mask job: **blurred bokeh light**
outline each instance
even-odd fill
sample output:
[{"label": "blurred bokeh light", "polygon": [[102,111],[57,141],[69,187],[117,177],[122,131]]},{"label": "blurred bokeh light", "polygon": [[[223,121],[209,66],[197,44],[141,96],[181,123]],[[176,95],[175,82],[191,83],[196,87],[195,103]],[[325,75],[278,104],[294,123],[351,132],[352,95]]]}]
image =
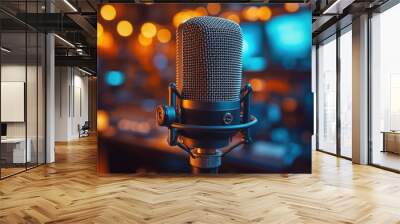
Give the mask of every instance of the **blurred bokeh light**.
[{"label": "blurred bokeh light", "polygon": [[272,13],[271,9],[267,6],[263,6],[259,8],[257,12],[258,19],[262,21],[266,21],[270,19],[272,17]]},{"label": "blurred bokeh light", "polygon": [[98,110],[97,113],[97,130],[100,132],[102,132],[106,130],[109,126],[109,120],[107,112],[102,110]]},{"label": "blurred bokeh light", "polygon": [[258,8],[254,6],[249,6],[251,7],[247,7],[243,12],[243,15],[246,20],[251,21],[257,21],[258,17]]},{"label": "blurred bokeh light", "polygon": [[221,6],[220,3],[209,3],[207,6],[207,11],[208,11],[210,15],[217,15],[219,14],[221,10]]},{"label": "blurred bokeh light", "polygon": [[291,13],[296,12],[300,9],[300,5],[297,3],[285,3],[284,7],[286,11],[290,12]]},{"label": "blurred bokeh light", "polygon": [[231,12],[227,12],[223,14],[223,17],[232,21],[238,24],[240,23],[240,19],[239,15],[235,14],[237,13]]},{"label": "blurred bokeh light", "polygon": [[262,47],[264,42],[262,37],[263,29],[258,24],[254,23],[242,23],[243,39],[243,69],[249,71],[264,71],[267,67],[267,60]]},{"label": "blurred bokeh light", "polygon": [[277,16],[268,23],[265,24],[266,32],[270,41],[269,46],[270,46],[275,59],[279,60],[286,69],[297,69],[301,67],[306,70],[310,68],[300,60],[310,61],[311,51],[310,53],[311,43],[311,26],[311,12],[306,11],[295,14]]},{"label": "blurred bokeh light", "polygon": [[105,80],[108,85],[113,86],[119,86],[123,84],[125,80],[125,76],[122,72],[118,71],[109,71],[105,73]]},{"label": "blurred bokeh light", "polygon": [[97,39],[97,43],[98,47],[108,49],[112,48],[114,40],[112,34],[108,32],[102,32],[101,35],[99,35]]},{"label": "blurred bokeh light", "polygon": [[151,22],[147,22],[143,24],[141,28],[141,33],[144,37],[148,38],[152,38],[156,35],[157,31],[157,30],[156,26],[152,23]]},{"label": "blurred bokeh light", "polygon": [[152,44],[152,38],[145,37],[143,34],[140,34],[138,38],[139,43],[143,46],[146,47]]},{"label": "blurred bokeh light", "polygon": [[109,20],[107,21],[113,20],[116,16],[116,8],[115,10],[114,6],[110,5],[105,5],[101,7],[100,12],[101,15],[104,20]]},{"label": "blurred bokeh light", "polygon": [[171,32],[167,29],[163,28],[158,31],[157,36],[158,40],[162,43],[168,43],[171,39]]},{"label": "blurred bokeh light", "polygon": [[131,35],[133,31],[133,27],[131,23],[130,22],[126,20],[121,20],[123,21],[118,22],[117,27],[117,31],[119,35],[123,37],[127,37]]},{"label": "blurred bokeh light", "polygon": [[104,31],[104,30],[103,26],[99,23],[97,23],[97,38],[100,38],[102,35]]}]

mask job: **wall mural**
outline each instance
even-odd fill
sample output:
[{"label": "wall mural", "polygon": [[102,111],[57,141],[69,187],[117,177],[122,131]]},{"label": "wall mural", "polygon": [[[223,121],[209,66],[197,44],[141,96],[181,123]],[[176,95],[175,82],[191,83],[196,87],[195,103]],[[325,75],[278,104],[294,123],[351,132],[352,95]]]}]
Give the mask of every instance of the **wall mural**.
[{"label": "wall mural", "polygon": [[[294,3],[270,4],[209,3],[205,4],[109,4],[99,5],[97,29],[99,102],[98,107],[98,170],[100,174],[111,173],[311,173],[311,137],[313,130],[313,100],[311,89],[311,12],[307,5]],[[246,92],[251,92],[250,115],[247,110]],[[251,122],[250,128],[235,129],[233,125],[244,127]]]}]

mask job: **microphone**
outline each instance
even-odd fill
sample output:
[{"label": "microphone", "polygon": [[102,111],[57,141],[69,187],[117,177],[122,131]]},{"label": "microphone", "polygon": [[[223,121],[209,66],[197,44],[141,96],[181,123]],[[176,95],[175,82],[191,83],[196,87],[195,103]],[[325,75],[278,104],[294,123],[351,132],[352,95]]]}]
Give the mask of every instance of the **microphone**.
[{"label": "microphone", "polygon": [[[242,89],[242,33],[239,25],[229,20],[217,17],[204,16],[190,19],[178,27],[176,38],[176,83],[169,84],[169,100],[168,105],[161,105],[157,107],[156,112],[157,121],[159,125],[168,127],[168,143],[172,146],[178,146],[190,154],[190,166],[200,169],[214,169],[219,167],[224,155],[240,145],[251,142],[248,128],[257,122],[256,118],[250,114],[250,103],[252,92],[251,86],[247,83]],[[242,132],[242,140],[229,147],[232,138],[238,132]]]}]

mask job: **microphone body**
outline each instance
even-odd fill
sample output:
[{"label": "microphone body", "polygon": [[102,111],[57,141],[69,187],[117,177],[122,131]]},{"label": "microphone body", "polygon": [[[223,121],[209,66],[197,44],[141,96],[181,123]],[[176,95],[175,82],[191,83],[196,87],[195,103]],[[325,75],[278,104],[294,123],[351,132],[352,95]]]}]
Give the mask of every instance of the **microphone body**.
[{"label": "microphone body", "polygon": [[247,130],[257,119],[250,120],[250,104],[251,88],[248,84],[242,90],[242,33],[239,25],[229,20],[216,17],[205,16],[192,18],[179,26],[177,31],[176,64],[176,85],[171,83],[169,91],[169,106],[159,106],[157,110],[158,124],[169,127],[169,144],[179,146],[190,154],[190,164],[194,167],[202,169],[218,168],[221,164],[221,159],[224,153],[220,149],[229,145],[233,136],[239,131],[244,131],[246,143],[251,142]]}]

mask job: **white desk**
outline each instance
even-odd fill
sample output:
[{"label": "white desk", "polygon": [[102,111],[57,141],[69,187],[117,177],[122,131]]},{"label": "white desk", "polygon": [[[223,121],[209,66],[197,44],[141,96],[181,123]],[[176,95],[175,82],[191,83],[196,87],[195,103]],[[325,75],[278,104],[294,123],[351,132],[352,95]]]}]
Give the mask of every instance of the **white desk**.
[{"label": "white desk", "polygon": [[[12,163],[20,163],[31,162],[31,145],[32,143],[30,138],[27,138],[27,142],[26,153],[25,150],[25,138],[4,138],[6,139],[1,139],[2,149],[2,151],[9,150],[10,150],[9,146],[14,148],[11,148],[12,152]],[[6,149],[3,150],[3,147],[7,147]]]}]

